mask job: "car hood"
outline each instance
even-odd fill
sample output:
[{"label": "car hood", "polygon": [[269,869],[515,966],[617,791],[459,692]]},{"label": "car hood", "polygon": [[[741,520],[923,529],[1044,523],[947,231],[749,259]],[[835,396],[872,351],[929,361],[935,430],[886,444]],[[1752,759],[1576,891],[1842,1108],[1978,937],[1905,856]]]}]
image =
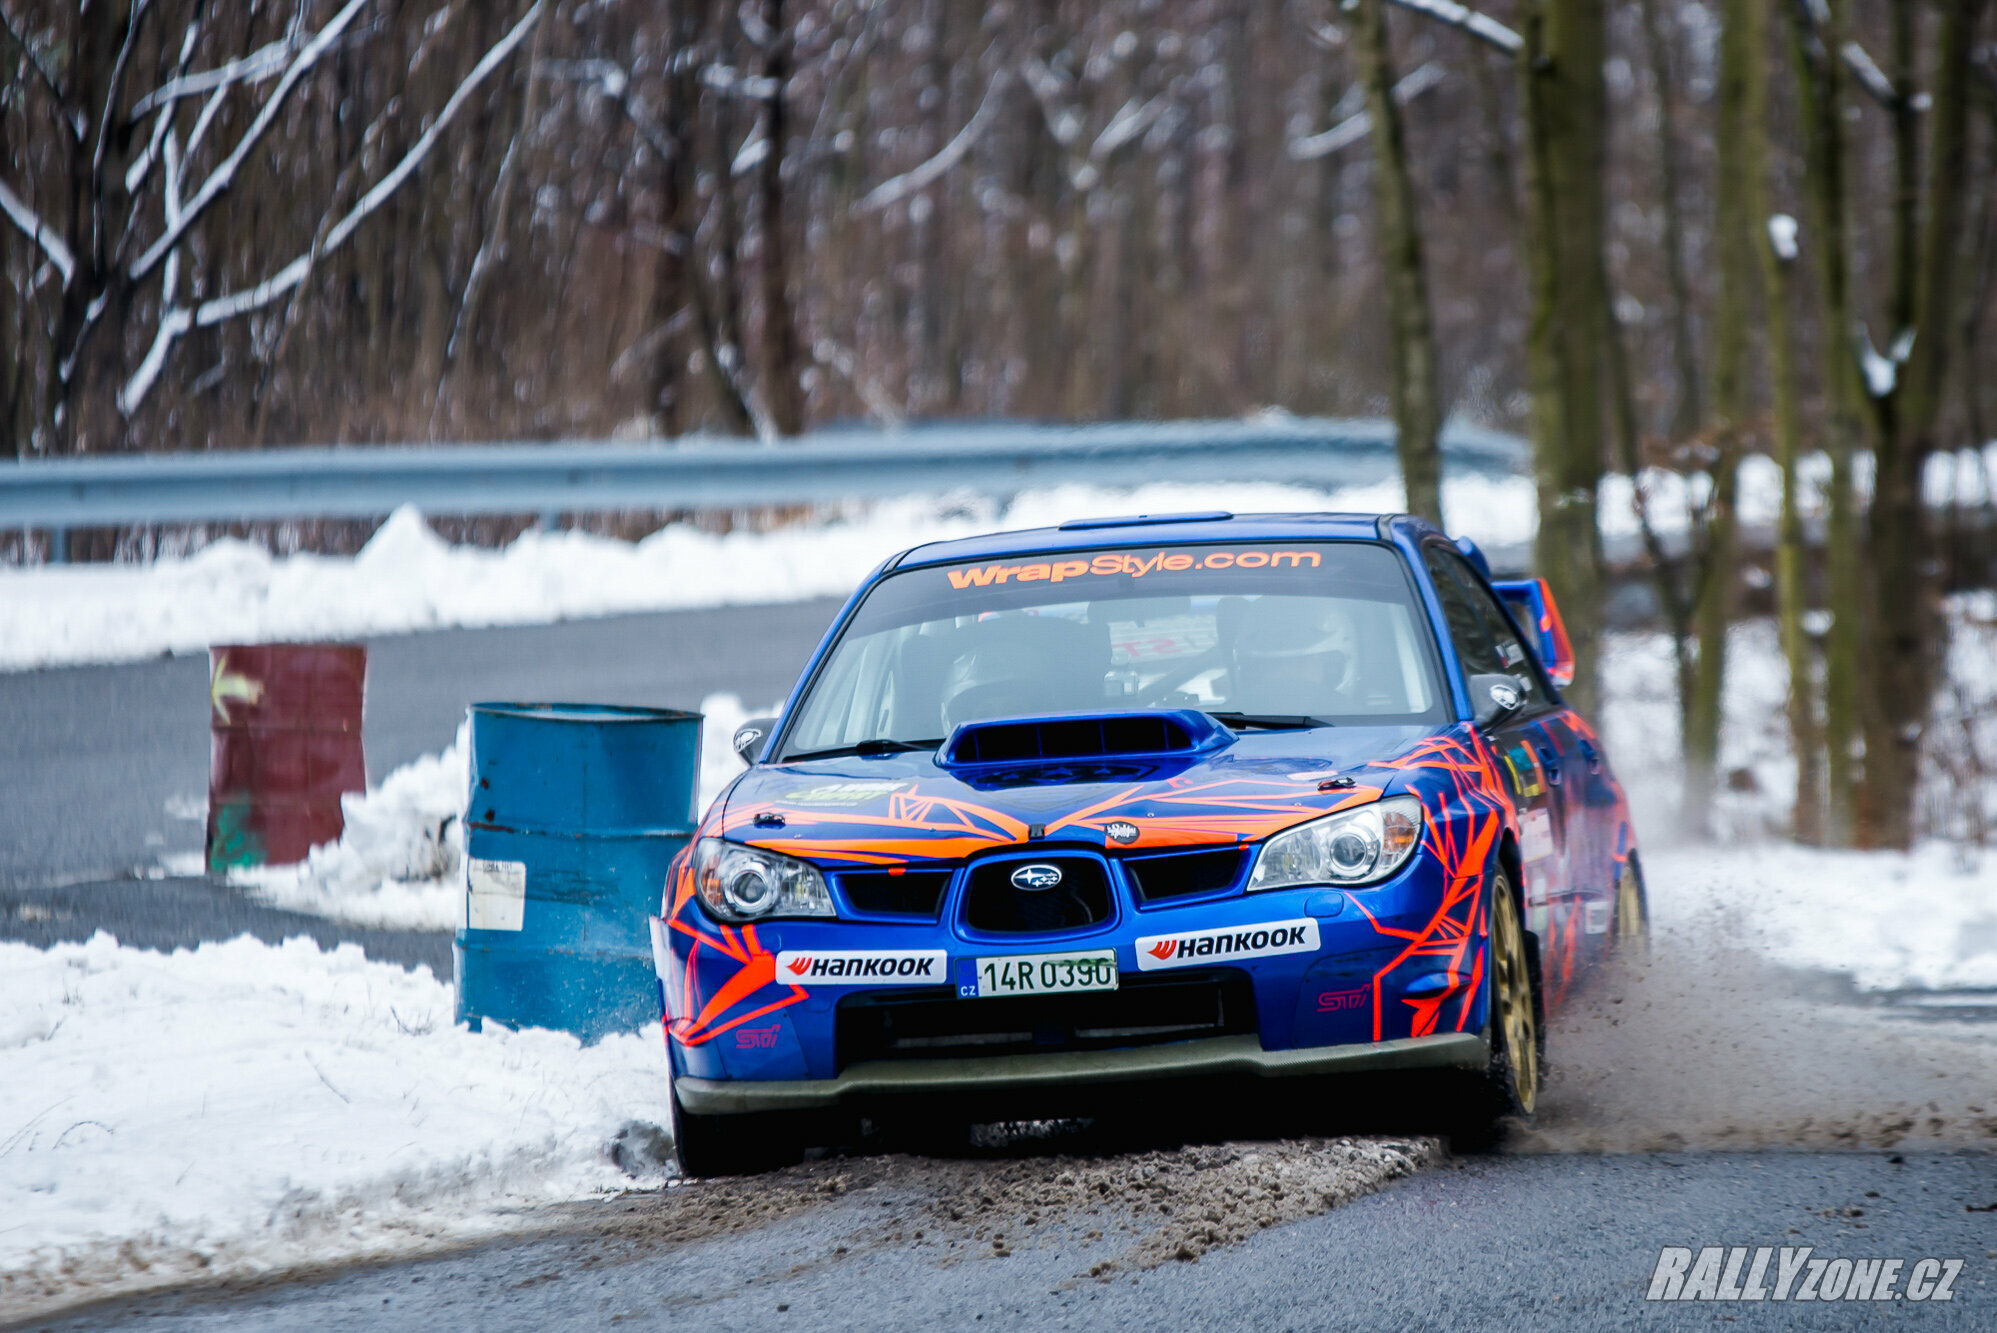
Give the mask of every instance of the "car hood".
[{"label": "car hood", "polygon": [[1117,852],[1248,843],[1333,811],[1368,803],[1405,785],[1401,761],[1439,734],[1433,727],[1342,727],[1293,732],[1247,732],[1209,754],[1166,761],[1106,759],[1024,763],[945,769],[930,752],[817,760],[758,766],[741,775],[712,808],[702,831],[831,866],[894,865],[931,860],[955,860],[1020,843],[1060,842]]}]

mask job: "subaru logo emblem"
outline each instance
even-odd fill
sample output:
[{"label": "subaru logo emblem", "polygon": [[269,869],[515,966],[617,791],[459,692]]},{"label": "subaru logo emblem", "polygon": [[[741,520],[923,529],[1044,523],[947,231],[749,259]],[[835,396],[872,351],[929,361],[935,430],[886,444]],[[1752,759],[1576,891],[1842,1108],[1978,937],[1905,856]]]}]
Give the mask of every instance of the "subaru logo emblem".
[{"label": "subaru logo emblem", "polygon": [[1036,863],[1019,867],[1010,875],[1010,882],[1018,889],[1031,892],[1043,891],[1054,888],[1062,882],[1063,873],[1056,865]]}]

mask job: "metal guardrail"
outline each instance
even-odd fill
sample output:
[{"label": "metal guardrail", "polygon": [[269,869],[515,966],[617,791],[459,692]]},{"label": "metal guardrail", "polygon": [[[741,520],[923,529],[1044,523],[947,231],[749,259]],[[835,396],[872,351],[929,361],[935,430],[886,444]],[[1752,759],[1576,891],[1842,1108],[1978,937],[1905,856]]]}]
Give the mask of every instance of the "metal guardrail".
[{"label": "metal guardrail", "polygon": [[[968,489],[989,494],[1069,482],[1127,485],[1163,480],[1256,480],[1344,486],[1382,481],[1397,475],[1391,422],[1269,416],[1247,421],[1132,423],[1055,427],[997,423],[931,423],[894,431],[832,430],[776,443],[713,440],[295,448],[253,452],[113,456],[0,465],[0,529],[48,529],[60,535],[73,527],[123,524],[382,516],[407,503],[434,515],[718,508]],[[1527,470],[1530,450],[1518,437],[1474,427],[1452,426],[1441,443],[1447,469],[1504,476]]]}]

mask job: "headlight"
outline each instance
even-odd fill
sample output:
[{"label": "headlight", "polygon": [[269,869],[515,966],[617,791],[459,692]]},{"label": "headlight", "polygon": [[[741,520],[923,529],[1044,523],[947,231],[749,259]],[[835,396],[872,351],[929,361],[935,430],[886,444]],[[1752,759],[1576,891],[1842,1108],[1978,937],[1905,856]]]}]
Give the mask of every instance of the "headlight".
[{"label": "headlight", "polygon": [[807,916],[830,917],[836,914],[823,877],[816,868],[804,861],[720,839],[706,838],[695,844],[693,866],[698,893],[709,910],[722,921],[741,923],[777,916]]},{"label": "headlight", "polygon": [[1396,796],[1363,807],[1317,819],[1274,836],[1264,844],[1247,887],[1248,891],[1317,884],[1358,884],[1383,878],[1400,868],[1420,842],[1423,825],[1422,804],[1413,796]]}]

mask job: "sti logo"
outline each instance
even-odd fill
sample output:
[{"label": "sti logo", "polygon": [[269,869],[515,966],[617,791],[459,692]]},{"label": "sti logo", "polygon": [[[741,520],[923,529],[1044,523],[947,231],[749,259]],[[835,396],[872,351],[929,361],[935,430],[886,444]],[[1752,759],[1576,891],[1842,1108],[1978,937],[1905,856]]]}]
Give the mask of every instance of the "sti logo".
[{"label": "sti logo", "polygon": [[1369,998],[1371,987],[1367,985],[1350,991],[1330,991],[1319,993],[1317,997],[1317,1013],[1329,1013],[1362,1008]]},{"label": "sti logo", "polygon": [[737,1030],[736,1043],[738,1049],[770,1049],[775,1047],[781,1024],[772,1024],[763,1028],[742,1028]]}]

